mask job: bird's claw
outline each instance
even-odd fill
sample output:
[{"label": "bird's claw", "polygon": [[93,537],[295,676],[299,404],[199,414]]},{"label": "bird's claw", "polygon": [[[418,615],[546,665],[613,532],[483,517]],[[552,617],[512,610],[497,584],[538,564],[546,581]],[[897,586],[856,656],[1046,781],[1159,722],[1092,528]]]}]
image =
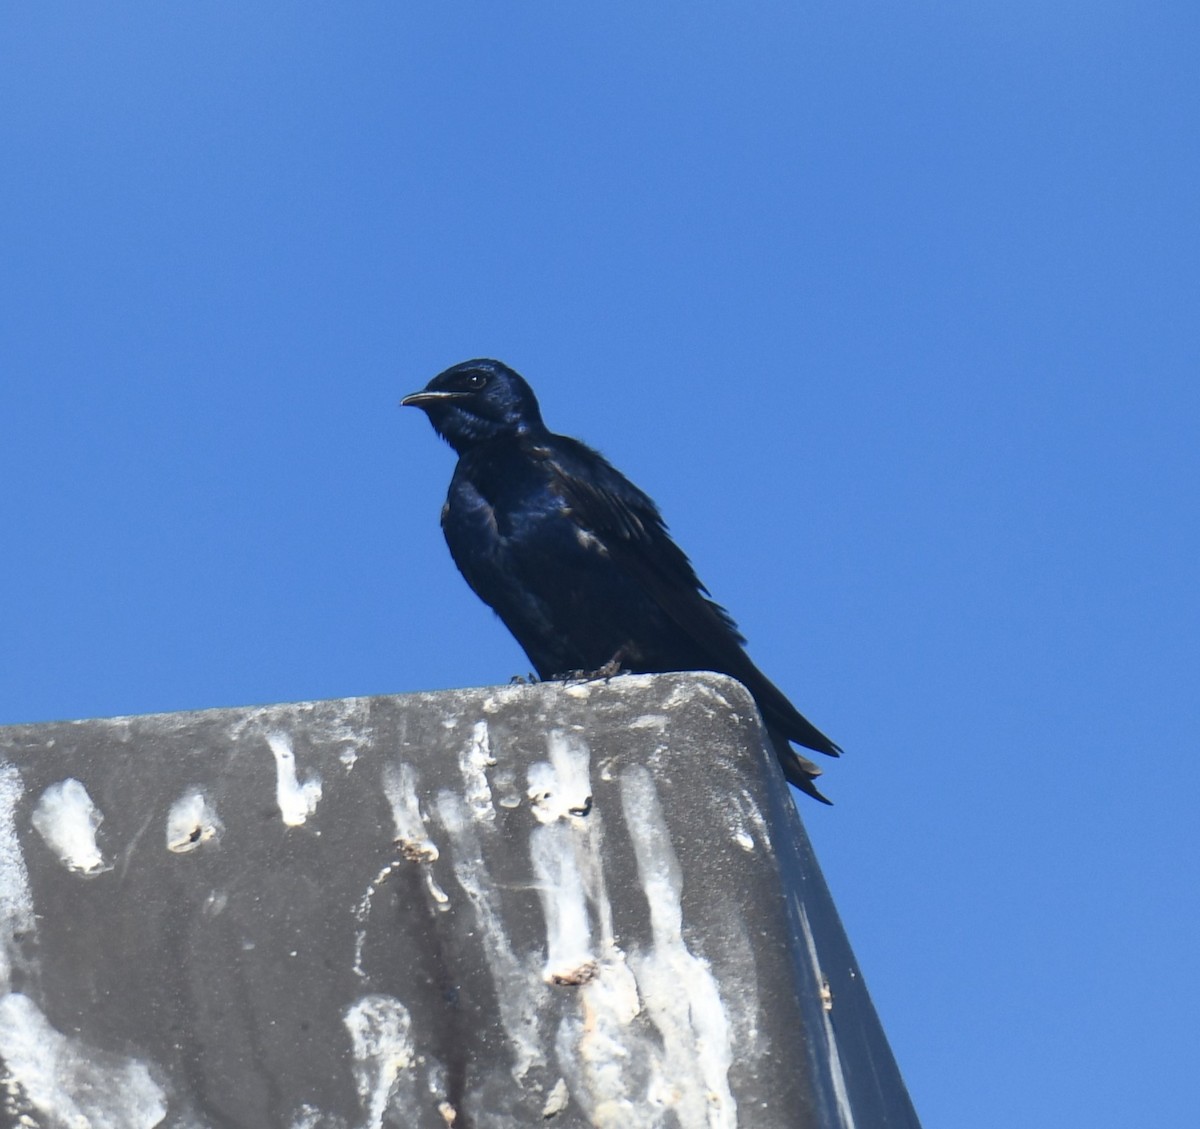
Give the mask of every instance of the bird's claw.
[{"label": "bird's claw", "polygon": [[613,677],[626,672],[620,658],[614,657],[600,667],[594,670],[572,670],[559,675],[559,679],[565,682],[585,682],[603,680],[607,681]]}]

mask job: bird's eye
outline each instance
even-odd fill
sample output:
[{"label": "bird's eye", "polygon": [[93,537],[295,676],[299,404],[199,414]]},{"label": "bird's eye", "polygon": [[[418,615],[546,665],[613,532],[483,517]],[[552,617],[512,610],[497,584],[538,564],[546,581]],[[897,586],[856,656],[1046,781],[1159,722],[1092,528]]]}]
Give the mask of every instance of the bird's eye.
[{"label": "bird's eye", "polygon": [[481,373],[472,373],[466,377],[465,383],[467,387],[474,390],[484,387],[487,382],[487,376]]}]

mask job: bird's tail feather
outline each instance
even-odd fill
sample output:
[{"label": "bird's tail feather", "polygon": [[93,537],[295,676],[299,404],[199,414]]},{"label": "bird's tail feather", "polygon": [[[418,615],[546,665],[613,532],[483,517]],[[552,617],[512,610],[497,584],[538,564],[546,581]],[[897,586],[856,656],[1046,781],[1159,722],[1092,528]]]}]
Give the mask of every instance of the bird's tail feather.
[{"label": "bird's tail feather", "polygon": [[811,761],[794,750],[785,736],[773,729],[768,729],[769,735],[774,749],[786,779],[797,788],[821,803],[832,806],[832,802],[819,791],[814,783],[815,778],[823,774],[821,768]]}]

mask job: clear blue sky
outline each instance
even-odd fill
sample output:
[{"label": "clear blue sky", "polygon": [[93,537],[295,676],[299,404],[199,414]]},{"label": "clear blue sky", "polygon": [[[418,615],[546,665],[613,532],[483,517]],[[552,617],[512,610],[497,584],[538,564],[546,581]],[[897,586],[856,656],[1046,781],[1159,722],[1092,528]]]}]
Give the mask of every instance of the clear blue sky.
[{"label": "clear blue sky", "polygon": [[450,363],[481,354],[503,358],[531,379],[551,427],[590,440],[655,497],[707,584],[743,625],[757,661],[849,752],[825,777],[836,808],[804,812],[926,1129],[1179,1126],[1195,1119],[1198,986],[1198,476],[1200,8],[1134,2],[497,4],[45,3],[0,13],[0,592],[0,723],[506,682],[529,664],[453,571],[436,523],[453,457],[398,399]]}]

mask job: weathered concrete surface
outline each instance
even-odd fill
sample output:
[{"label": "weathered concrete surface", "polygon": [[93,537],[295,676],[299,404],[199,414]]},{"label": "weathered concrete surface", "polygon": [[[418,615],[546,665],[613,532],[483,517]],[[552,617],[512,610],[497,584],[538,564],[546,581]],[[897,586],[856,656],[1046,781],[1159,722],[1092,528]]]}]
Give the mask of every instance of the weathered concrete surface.
[{"label": "weathered concrete surface", "polygon": [[918,1125],[748,694],[720,675],[675,675],[335,701],[0,729],[0,1058],[7,1123],[47,1127],[222,1129],[463,1129],[519,1126],[704,1129]]}]

